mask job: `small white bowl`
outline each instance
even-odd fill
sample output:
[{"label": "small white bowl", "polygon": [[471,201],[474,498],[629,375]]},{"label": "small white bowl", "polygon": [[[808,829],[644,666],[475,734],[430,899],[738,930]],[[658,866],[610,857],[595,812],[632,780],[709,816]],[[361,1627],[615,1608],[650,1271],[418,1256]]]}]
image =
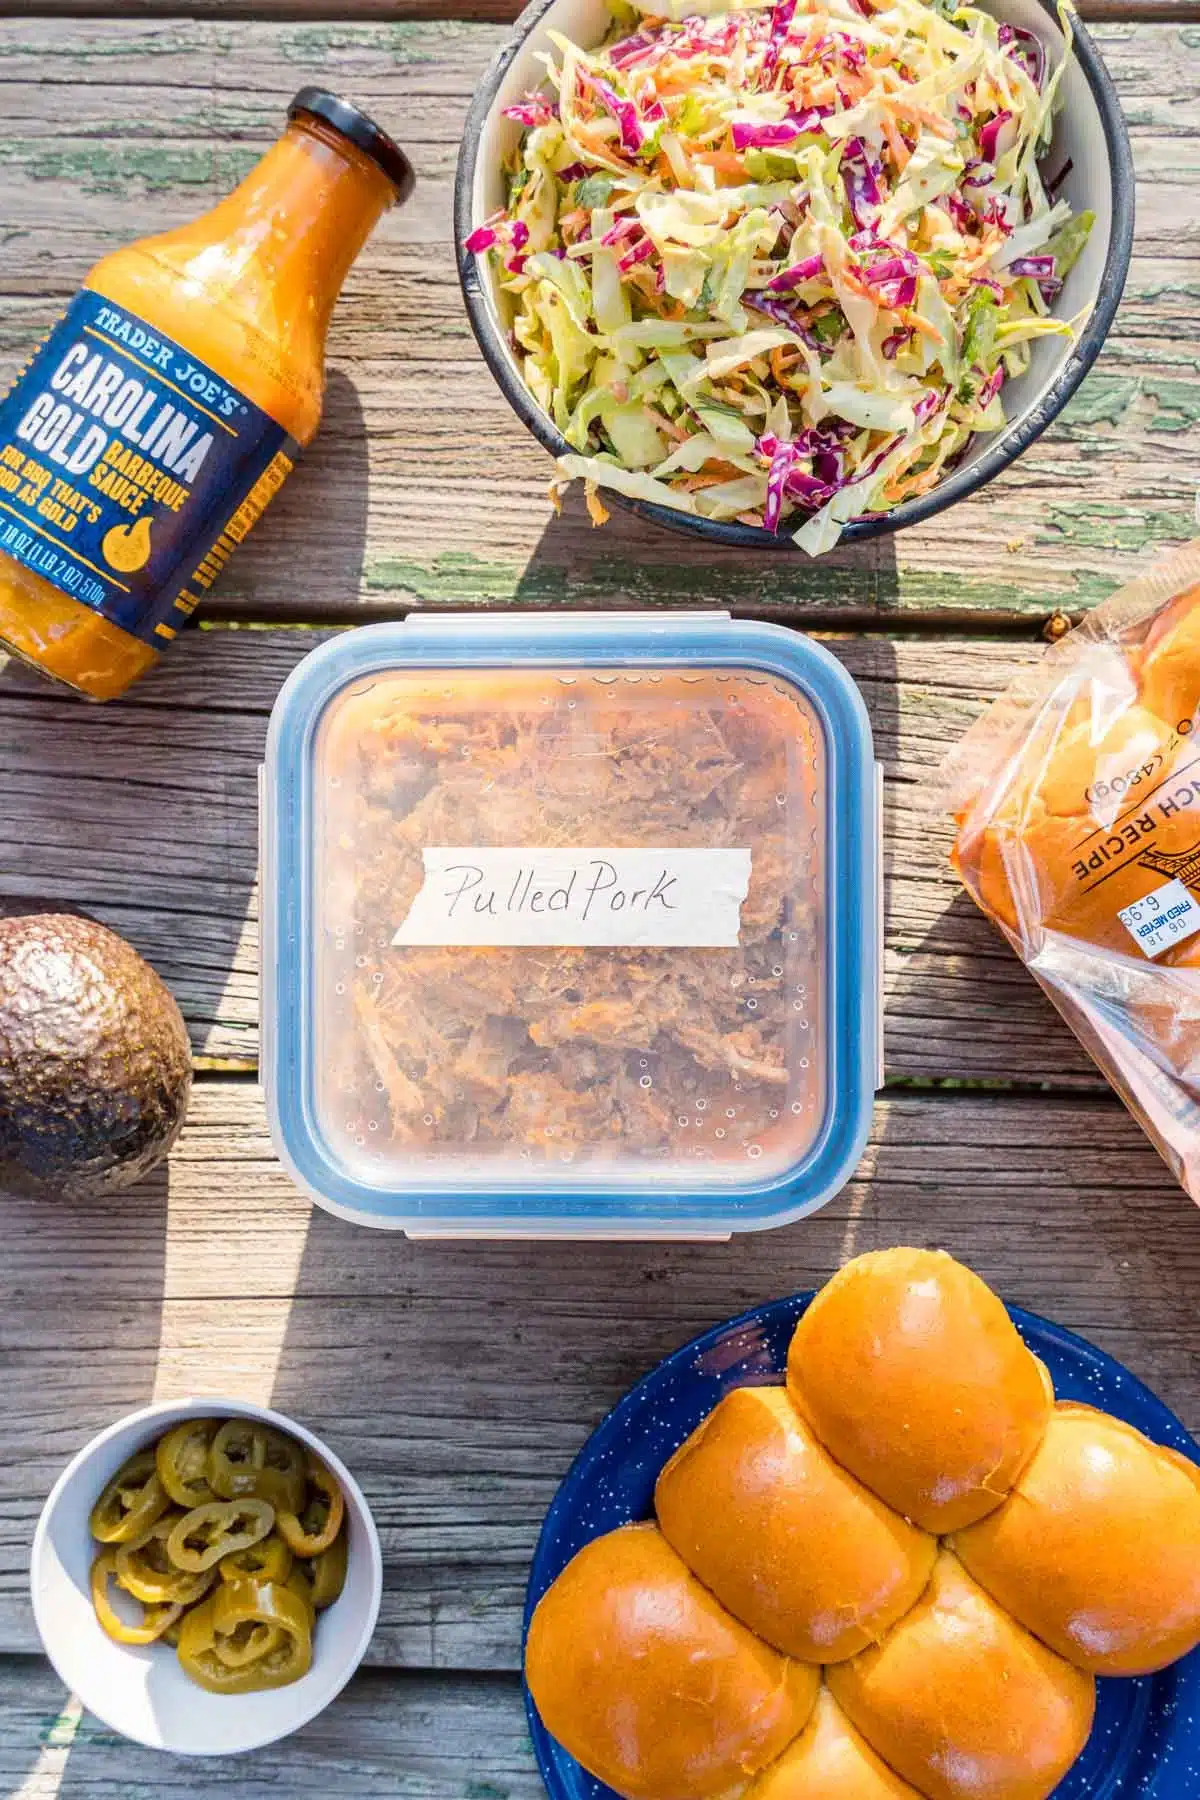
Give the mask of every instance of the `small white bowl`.
[{"label": "small white bowl", "polygon": [[[319,1714],[342,1689],[361,1662],[374,1631],[382,1597],[382,1559],[377,1530],[361,1490],[341,1461],[314,1434],[281,1413],[232,1399],[209,1397],[149,1406],[116,1422],[84,1447],[59,1477],[42,1511],[32,1545],[31,1582],[34,1613],[45,1651],[61,1679],[105,1725],[148,1747],[186,1756],[227,1755],[261,1747],[291,1734]],[[277,1428],[317,1453],[340,1483],[345,1498],[349,1569],[342,1596],[317,1618],[311,1671],[289,1687],[240,1696],[211,1694],[189,1680],[169,1646],[128,1647],[112,1641],[97,1622],[90,1595],[89,1572],[99,1549],[88,1528],[91,1510],[109,1480],[135,1452],[151,1444],[179,1422],[194,1417],[245,1417]]]}]

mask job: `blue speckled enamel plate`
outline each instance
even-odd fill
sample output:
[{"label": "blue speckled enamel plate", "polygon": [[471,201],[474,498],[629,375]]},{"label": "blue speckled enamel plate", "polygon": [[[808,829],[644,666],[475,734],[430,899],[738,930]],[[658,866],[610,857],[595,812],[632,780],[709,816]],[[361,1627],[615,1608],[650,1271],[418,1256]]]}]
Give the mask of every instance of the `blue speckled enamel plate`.
[{"label": "blue speckled enamel plate", "polygon": [[[672,1355],[635,1386],[591,1436],[563,1482],[545,1520],[531,1570],[525,1618],[571,1557],[589,1540],[623,1524],[651,1516],[655,1479],[670,1455],[731,1388],[780,1380],[792,1331],[811,1295],[802,1295],[758,1308],[701,1336]],[[1100,1681],[1096,1724],[1085,1752],[1056,1791],[1053,1800],[1191,1800],[1200,1794],[1200,1650],[1155,1677]],[[1172,1413],[1119,1363],[1071,1333],[1013,1307],[1012,1315],[1025,1340],[1049,1367],[1058,1398],[1090,1403],[1128,1421],[1151,1438],[1200,1462],[1200,1448]],[[612,1790],[586,1774],[545,1730],[525,1692],[534,1749],[551,1800],[612,1800]]]}]

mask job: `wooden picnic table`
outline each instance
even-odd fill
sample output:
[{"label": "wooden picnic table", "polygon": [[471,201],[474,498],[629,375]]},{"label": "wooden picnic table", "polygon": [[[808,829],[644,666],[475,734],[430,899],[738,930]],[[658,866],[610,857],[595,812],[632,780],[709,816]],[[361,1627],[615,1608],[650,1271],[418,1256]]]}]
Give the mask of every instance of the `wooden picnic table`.
[{"label": "wooden picnic table", "polygon": [[[1137,242],[1124,304],[1102,359],[1058,424],[1006,476],[930,524],[821,561],[723,554],[616,514],[596,533],[574,497],[556,519],[545,494],[550,464],[513,417],[477,353],[459,301],[451,239],[451,183],[467,97],[508,28],[507,0],[0,0],[0,387],[103,251],[197,214],[252,166],[305,81],[352,94],[408,147],[419,173],[415,198],[382,224],[351,276],[333,326],[323,435],[189,637],[123,702],[91,709],[14,665],[0,669],[0,895],[82,905],[129,937],[173,985],[190,1023],[199,1073],[188,1123],[168,1170],[103,1206],[0,1202],[0,1781],[21,1800],[393,1795],[531,1800],[541,1791],[524,1732],[518,1671],[522,1587],[540,1519],[575,1450],[628,1384],[695,1331],[761,1300],[817,1284],[855,1250],[901,1242],[945,1245],[1012,1299],[1084,1333],[1124,1361],[1200,1430],[1200,1218],[1018,963],[955,887],[930,784],[944,750],[1015,671],[1037,657],[1048,620],[1086,608],[1125,579],[1146,552],[1191,536],[1200,453],[1200,15],[1198,0],[1094,0],[1086,7],[1127,109],[1139,181]],[[810,1222],[725,1245],[416,1243],[343,1224],[302,1200],[272,1155],[257,1078],[256,778],[270,706],[284,677],[329,629],[406,612],[484,607],[723,607],[823,632],[864,688],[886,774],[888,1080],[863,1166],[843,1194]],[[137,1750],[81,1715],[39,1656],[25,1574],[34,1519],[65,1459],[116,1415],[156,1398],[211,1391],[274,1402],[327,1436],[362,1480],[383,1534],[387,1591],[367,1667],[326,1714],[290,1742],[246,1759],[193,1766]]]}]

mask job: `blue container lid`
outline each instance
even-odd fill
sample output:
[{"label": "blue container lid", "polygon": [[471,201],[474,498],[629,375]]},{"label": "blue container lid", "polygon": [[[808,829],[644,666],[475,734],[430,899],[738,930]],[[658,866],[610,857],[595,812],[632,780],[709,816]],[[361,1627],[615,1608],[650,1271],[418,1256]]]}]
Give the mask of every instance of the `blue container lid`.
[{"label": "blue container lid", "polygon": [[283,1162],[318,1203],[358,1222],[426,1235],[717,1236],[784,1223],[819,1207],[848,1180],[865,1144],[879,1064],[880,841],[877,770],[863,701],[840,662],[797,632],[717,614],[429,615],[350,631],[318,648],[288,679],[273,710],[262,786],[263,1066],[272,1131]]}]

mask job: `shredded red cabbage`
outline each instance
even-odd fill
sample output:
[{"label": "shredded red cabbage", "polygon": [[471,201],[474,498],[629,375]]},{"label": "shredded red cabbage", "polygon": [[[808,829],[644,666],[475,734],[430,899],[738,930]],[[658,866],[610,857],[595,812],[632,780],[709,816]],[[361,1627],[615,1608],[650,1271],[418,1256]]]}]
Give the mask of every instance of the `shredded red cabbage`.
[{"label": "shredded red cabbage", "polygon": [[795,11],[797,0],[776,0],[771,13],[767,45],[763,60],[760,79],[761,85],[769,87],[773,81],[778,63],[780,49],[788,34]]},{"label": "shredded red cabbage", "polygon": [[648,259],[654,252],[654,246],[650,239],[644,238],[618,259],[618,267],[621,273],[625,273],[636,265]]},{"label": "shredded red cabbage", "polygon": [[883,202],[878,180],[882,172],[881,165],[871,158],[862,140],[856,137],[847,139],[843,147],[841,171],[849,208],[856,225],[862,230],[874,226]]},{"label": "shredded red cabbage", "polygon": [[800,115],[790,115],[783,121],[776,123],[757,123],[750,121],[734,121],[731,127],[734,150],[740,151],[750,148],[768,148],[788,144],[804,133],[818,130],[828,112],[826,108],[813,108]]},{"label": "shredded red cabbage", "polygon": [[824,269],[824,258],[818,253],[810,256],[776,274],[766,284],[766,292],[786,292],[805,282],[820,276]]},{"label": "shredded red cabbage", "polygon": [[495,246],[498,240],[496,231],[488,226],[481,226],[472,231],[465,241],[464,246],[467,251],[476,254],[482,254]]},{"label": "shredded red cabbage", "polygon": [[[589,72],[586,77],[604,105],[619,125],[621,147],[628,153],[637,155],[651,134],[646,129],[634,103],[621,98],[608,82]],[[648,111],[646,117],[658,121],[666,116],[660,102],[655,102],[654,108]]]},{"label": "shredded red cabbage", "polygon": [[942,202],[959,232],[964,233],[974,229],[976,222],[976,216],[970,207],[958,193],[950,192],[942,197]]},{"label": "shredded red cabbage", "polygon": [[767,481],[767,494],[764,509],[764,528],[775,534],[780,523],[786,480],[798,455],[796,444],[792,443],[779,443],[772,456]]},{"label": "shredded red cabbage", "polygon": [[657,48],[656,40],[647,37],[639,32],[615,45],[608,53],[609,59],[618,69],[625,69],[641,59]]},{"label": "shredded red cabbage", "polygon": [[998,138],[1004,126],[1012,121],[1013,114],[1005,108],[984,124],[980,131],[979,137],[981,153],[987,162],[995,164],[998,154]]},{"label": "shredded red cabbage", "polygon": [[1056,175],[1051,178],[1045,183],[1046,193],[1053,200],[1056,196],[1059,189],[1072,171],[1074,167],[1073,159],[1069,158]]},{"label": "shredded red cabbage", "polygon": [[980,387],[977,398],[981,408],[986,408],[1000,391],[1005,377],[1004,365],[1000,362],[989,378]]},{"label": "shredded red cabbage", "polygon": [[908,264],[914,258],[895,255],[860,271],[862,282],[877,294],[881,303],[892,310],[914,305],[917,294],[917,277]]},{"label": "shredded red cabbage", "polygon": [[1039,280],[1053,278],[1056,274],[1056,264],[1054,255],[1037,255],[1017,258],[1008,264],[1007,272],[1014,277],[1029,277]]},{"label": "shredded red cabbage", "polygon": [[798,321],[794,313],[786,302],[771,300],[762,293],[745,292],[742,297],[745,304],[793,333],[809,347],[819,351],[820,345],[819,340],[809,328]]},{"label": "shredded red cabbage", "polygon": [[1035,88],[1040,92],[1043,85],[1046,63],[1045,48],[1036,35],[1023,28],[1003,22],[998,29],[998,43],[1006,50],[1010,57],[1024,68]]},{"label": "shredded red cabbage", "polygon": [[531,129],[542,125],[559,116],[557,102],[541,96],[534,96],[521,103],[503,108],[503,116]]}]

